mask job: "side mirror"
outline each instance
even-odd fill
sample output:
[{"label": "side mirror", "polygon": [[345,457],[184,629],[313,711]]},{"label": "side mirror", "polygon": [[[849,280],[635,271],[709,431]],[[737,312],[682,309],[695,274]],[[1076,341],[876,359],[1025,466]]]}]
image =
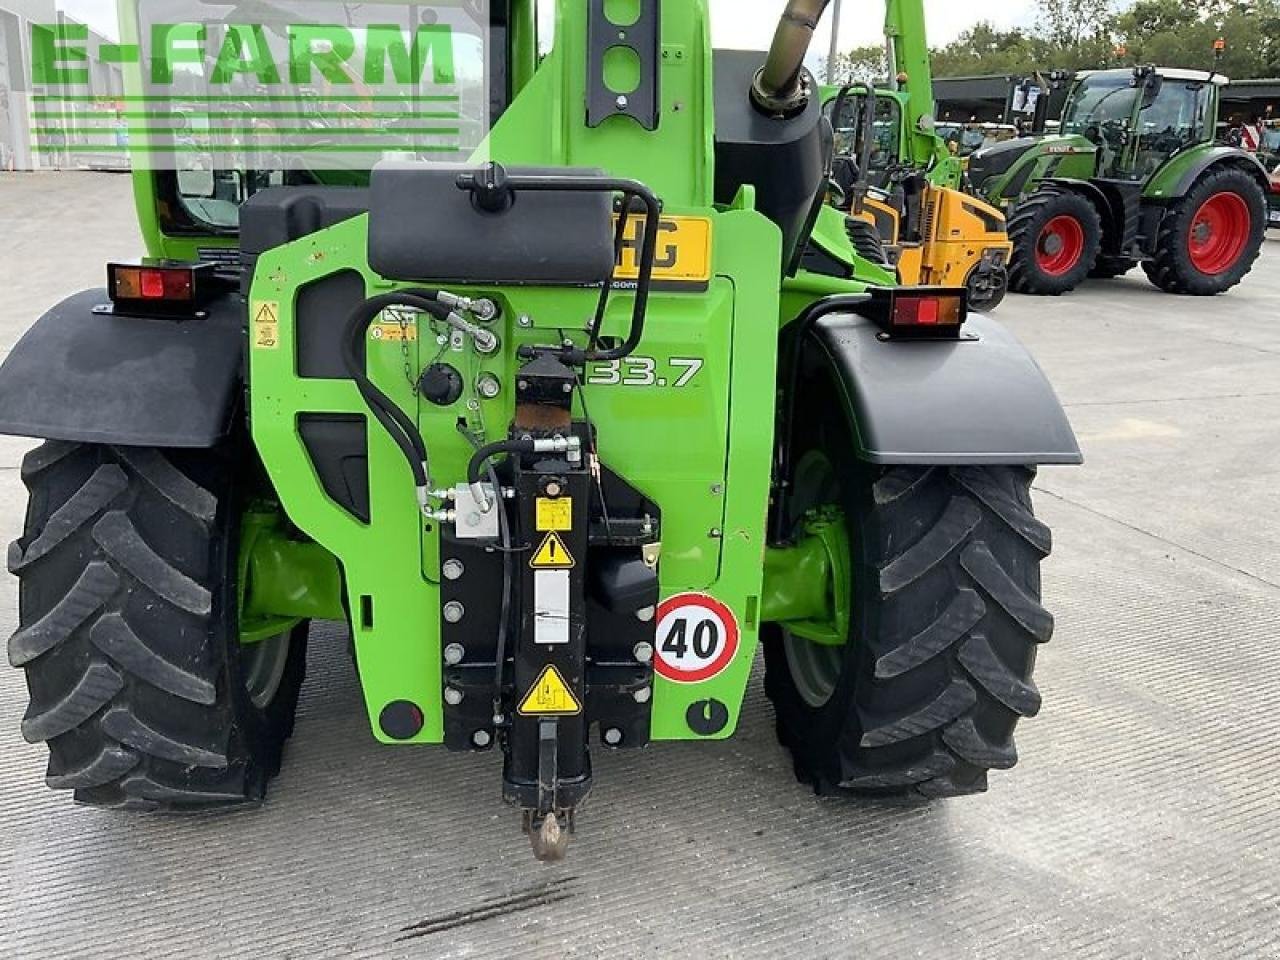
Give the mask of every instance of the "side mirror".
[{"label": "side mirror", "polygon": [[1163,85],[1163,78],[1156,74],[1149,74],[1145,79],[1143,85],[1143,93],[1142,108],[1145,109],[1151,106],[1158,97]]}]

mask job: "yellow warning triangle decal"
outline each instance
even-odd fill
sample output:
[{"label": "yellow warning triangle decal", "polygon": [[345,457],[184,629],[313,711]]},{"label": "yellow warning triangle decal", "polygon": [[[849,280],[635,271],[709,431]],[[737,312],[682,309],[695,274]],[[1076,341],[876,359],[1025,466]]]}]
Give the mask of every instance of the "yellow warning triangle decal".
[{"label": "yellow warning triangle decal", "polygon": [[576,715],[582,712],[581,705],[554,665],[547,665],[518,706],[518,713],[525,716]]},{"label": "yellow warning triangle decal", "polygon": [[572,569],[575,564],[574,558],[567,548],[563,540],[557,532],[553,531],[547,534],[542,543],[530,560],[530,566],[535,569]]}]

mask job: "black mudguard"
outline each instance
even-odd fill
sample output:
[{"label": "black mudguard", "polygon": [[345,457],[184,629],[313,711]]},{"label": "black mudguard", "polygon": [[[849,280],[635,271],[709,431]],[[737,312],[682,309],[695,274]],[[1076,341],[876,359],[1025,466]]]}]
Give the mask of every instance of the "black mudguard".
[{"label": "black mudguard", "polygon": [[1000,323],[984,315],[970,314],[961,340],[881,339],[877,324],[856,314],[840,313],[824,316],[814,323],[804,348],[811,362],[827,363],[835,371],[854,419],[859,458],[876,464],[1022,464],[1079,464],[1083,459],[1068,419],[1046,377],[1024,346]]},{"label": "black mudguard", "polygon": [[94,308],[110,302],[104,289],[76,293],[47,312],[29,329],[0,366],[0,433],[81,442],[192,448],[211,447],[227,434],[242,380],[244,348],[243,305],[238,297],[229,295],[212,303],[206,317],[181,320],[134,317],[94,312]]}]

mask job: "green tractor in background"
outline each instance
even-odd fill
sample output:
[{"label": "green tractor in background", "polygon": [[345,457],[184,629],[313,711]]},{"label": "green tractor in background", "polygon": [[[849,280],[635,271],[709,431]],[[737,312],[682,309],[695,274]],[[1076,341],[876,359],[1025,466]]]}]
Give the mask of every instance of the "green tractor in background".
[{"label": "green tractor in background", "polygon": [[[1015,764],[1014,725],[1040,708],[1032,667],[1054,624],[1041,602],[1040,564],[1052,545],[1029,494],[1037,464],[1081,462],[1070,424],[1038,365],[1007,330],[967,308],[964,288],[898,287],[891,273],[858,257],[827,198],[834,135],[803,59],[828,0],[789,0],[769,54],[711,50],[705,0],[558,0],[553,41],[539,36],[534,0],[492,0],[484,33],[492,118],[484,155],[454,166],[403,157],[360,171],[219,171],[213,182],[135,160],[133,185],[150,260],[110,265],[107,288],[75,293],[40,317],[0,365],[0,432],[45,439],[21,467],[31,497],[24,531],[7,556],[20,585],[20,622],[7,650],[31,690],[22,736],[49,745],[48,785],[93,806],[194,810],[261,800],[292,731],[312,620],[348,623],[366,724],[379,743],[501,753],[502,797],[520,812],[537,856],[559,858],[592,783],[591,752],[732,736],[759,647],[780,734],[802,779],[826,791],[885,796],[953,796],[984,791],[988,772]],[[347,16],[387,23],[384,9],[341,5]],[[689,784],[703,799],[718,785]]]},{"label": "green tractor in background", "polygon": [[1268,119],[1263,128],[1261,144],[1256,156],[1269,173],[1269,188],[1267,193],[1268,207],[1268,228],[1280,231],[1280,120]]},{"label": "green tractor in background", "polygon": [[1214,143],[1220,89],[1227,81],[1223,76],[1203,71],[1142,67],[1078,73],[1065,105],[1058,134],[1014,140],[976,151],[968,163],[970,189],[1006,211],[1013,249],[1009,288],[1022,293],[1057,295],[1072,290],[1087,277],[1114,278],[1141,264],[1151,282],[1166,292],[1209,296],[1230,289],[1249,272],[1259,252],[1267,222],[1266,171],[1251,153]]}]

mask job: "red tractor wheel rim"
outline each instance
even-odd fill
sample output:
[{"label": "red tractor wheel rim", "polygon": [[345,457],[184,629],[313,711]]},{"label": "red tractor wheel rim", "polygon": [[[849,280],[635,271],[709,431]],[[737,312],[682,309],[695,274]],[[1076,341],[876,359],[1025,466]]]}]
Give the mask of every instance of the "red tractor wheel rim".
[{"label": "red tractor wheel rim", "polygon": [[1085,246],[1084,229],[1074,216],[1064,214],[1053,218],[1044,225],[1037,242],[1036,257],[1038,266],[1045,273],[1052,276],[1060,276],[1072,270],[1080,260]]},{"label": "red tractor wheel rim", "polygon": [[1244,198],[1233,192],[1220,192],[1209,197],[1201,206],[1194,216],[1188,236],[1188,251],[1193,267],[1203,274],[1214,275],[1226,272],[1236,264],[1246,247],[1251,230],[1250,212]]}]

